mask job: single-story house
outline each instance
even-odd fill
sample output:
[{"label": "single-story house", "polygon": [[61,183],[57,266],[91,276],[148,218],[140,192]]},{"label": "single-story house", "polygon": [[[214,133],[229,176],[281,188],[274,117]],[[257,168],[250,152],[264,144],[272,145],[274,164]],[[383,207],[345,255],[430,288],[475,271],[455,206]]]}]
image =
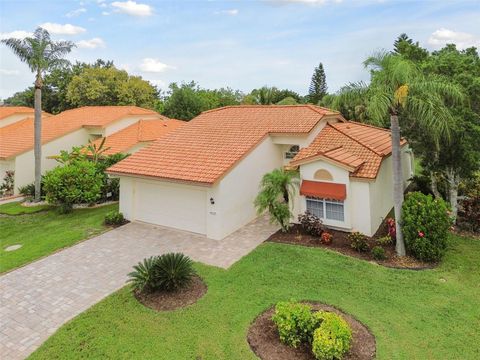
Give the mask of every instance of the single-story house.
[{"label": "single-story house", "polygon": [[[4,127],[21,120],[25,119],[25,118],[34,116],[34,109],[32,108],[21,106],[0,106],[0,128]],[[52,116],[46,112],[42,112],[42,115],[46,117],[47,116]]]},{"label": "single-story house", "polygon": [[[345,120],[340,113],[314,105],[270,106],[226,106],[225,107],[204,112],[179,129],[168,134],[108,169],[110,175],[120,177],[120,210],[128,219],[146,222],[203,234],[212,239],[222,239],[258,216],[253,203],[258,193],[261,179],[265,173],[284,166],[299,167],[301,186],[291,205],[295,215],[310,209],[327,224],[348,231],[357,230],[371,236],[393,205],[392,193],[390,132],[386,130]],[[407,144],[403,141],[402,153],[405,185],[412,172],[412,157]]]},{"label": "single-story house", "polygon": [[[161,115],[154,111],[134,106],[89,106],[65,111],[55,116],[42,117],[42,174],[59,164],[51,157],[59,154],[61,150],[69,150],[74,146],[86,145],[89,140],[94,140],[103,137],[107,137],[143,119],[164,119]],[[18,195],[18,188],[34,182],[34,117],[28,117],[0,128],[0,181],[2,181],[6,171],[13,170],[15,175],[14,192]]]},{"label": "single-story house", "polygon": [[149,144],[153,141],[158,139],[181,126],[182,126],[188,123],[184,121],[163,117],[159,119],[140,120],[133,124],[104,138],[103,137],[98,139],[93,142],[97,147],[101,145],[102,141],[105,141],[103,145],[104,149],[107,149],[102,154],[109,155],[119,153],[125,153],[132,154],[136,152]]}]

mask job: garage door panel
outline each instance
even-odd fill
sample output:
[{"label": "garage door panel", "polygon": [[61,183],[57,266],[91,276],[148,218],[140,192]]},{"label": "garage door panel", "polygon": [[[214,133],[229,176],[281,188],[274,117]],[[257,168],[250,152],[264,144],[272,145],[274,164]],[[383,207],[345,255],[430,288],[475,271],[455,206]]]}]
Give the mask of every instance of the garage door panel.
[{"label": "garage door panel", "polygon": [[206,191],[203,189],[196,189],[191,187],[166,184],[158,184],[138,182],[136,185],[136,213],[135,217],[137,220],[204,234],[206,233]]}]

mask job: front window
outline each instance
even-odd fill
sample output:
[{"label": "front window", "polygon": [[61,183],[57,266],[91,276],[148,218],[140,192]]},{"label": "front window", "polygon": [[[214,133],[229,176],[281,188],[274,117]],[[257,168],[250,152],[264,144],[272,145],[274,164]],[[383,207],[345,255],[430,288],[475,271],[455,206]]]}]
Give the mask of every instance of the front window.
[{"label": "front window", "polygon": [[285,159],[292,159],[298,154],[299,150],[300,150],[299,145],[294,145],[290,147],[290,149],[286,152],[285,153]]},{"label": "front window", "polygon": [[321,219],[325,219],[339,221],[344,221],[344,202],[335,200],[315,198],[311,197],[307,197],[306,203],[307,205],[307,211],[320,218]]}]

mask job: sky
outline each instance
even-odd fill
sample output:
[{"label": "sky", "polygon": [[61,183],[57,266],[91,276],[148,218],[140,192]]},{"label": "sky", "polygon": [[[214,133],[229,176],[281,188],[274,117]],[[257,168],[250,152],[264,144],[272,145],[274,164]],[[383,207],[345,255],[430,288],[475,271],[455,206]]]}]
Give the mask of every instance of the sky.
[{"label": "sky", "polygon": [[[47,29],[55,40],[70,40],[78,46],[67,56],[70,61],[92,62],[99,58],[113,61],[116,66],[150,81],[162,89],[167,89],[169,83],[195,80],[204,88],[230,87],[246,92],[265,85],[291,89],[305,95],[314,69],[320,62],[324,65],[329,92],[334,92],[349,82],[368,80],[369,75],[361,63],[366,57],[381,49],[390,50],[399,34],[405,33],[429,50],[439,49],[447,43],[455,43],[460,48],[475,46],[480,47],[480,0],[426,0],[420,1],[398,0],[323,0],[165,1],[141,0],[114,1],[104,0],[46,0],[40,1],[0,0],[0,38],[28,36],[38,25]],[[34,77],[26,65],[19,61],[5,45],[0,45],[0,100],[31,85]]]}]

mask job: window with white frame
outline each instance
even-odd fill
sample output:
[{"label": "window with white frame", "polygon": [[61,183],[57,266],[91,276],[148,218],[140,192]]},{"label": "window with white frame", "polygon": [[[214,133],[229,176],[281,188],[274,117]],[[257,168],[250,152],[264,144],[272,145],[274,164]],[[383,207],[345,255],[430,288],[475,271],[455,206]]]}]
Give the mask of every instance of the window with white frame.
[{"label": "window with white frame", "polygon": [[299,150],[300,150],[299,145],[292,145],[289,150],[285,152],[285,159],[292,159],[298,154]]},{"label": "window with white frame", "polygon": [[307,197],[306,202],[306,209],[311,213],[321,219],[325,219],[339,221],[344,221],[344,202],[335,200],[315,198],[311,197]]}]

